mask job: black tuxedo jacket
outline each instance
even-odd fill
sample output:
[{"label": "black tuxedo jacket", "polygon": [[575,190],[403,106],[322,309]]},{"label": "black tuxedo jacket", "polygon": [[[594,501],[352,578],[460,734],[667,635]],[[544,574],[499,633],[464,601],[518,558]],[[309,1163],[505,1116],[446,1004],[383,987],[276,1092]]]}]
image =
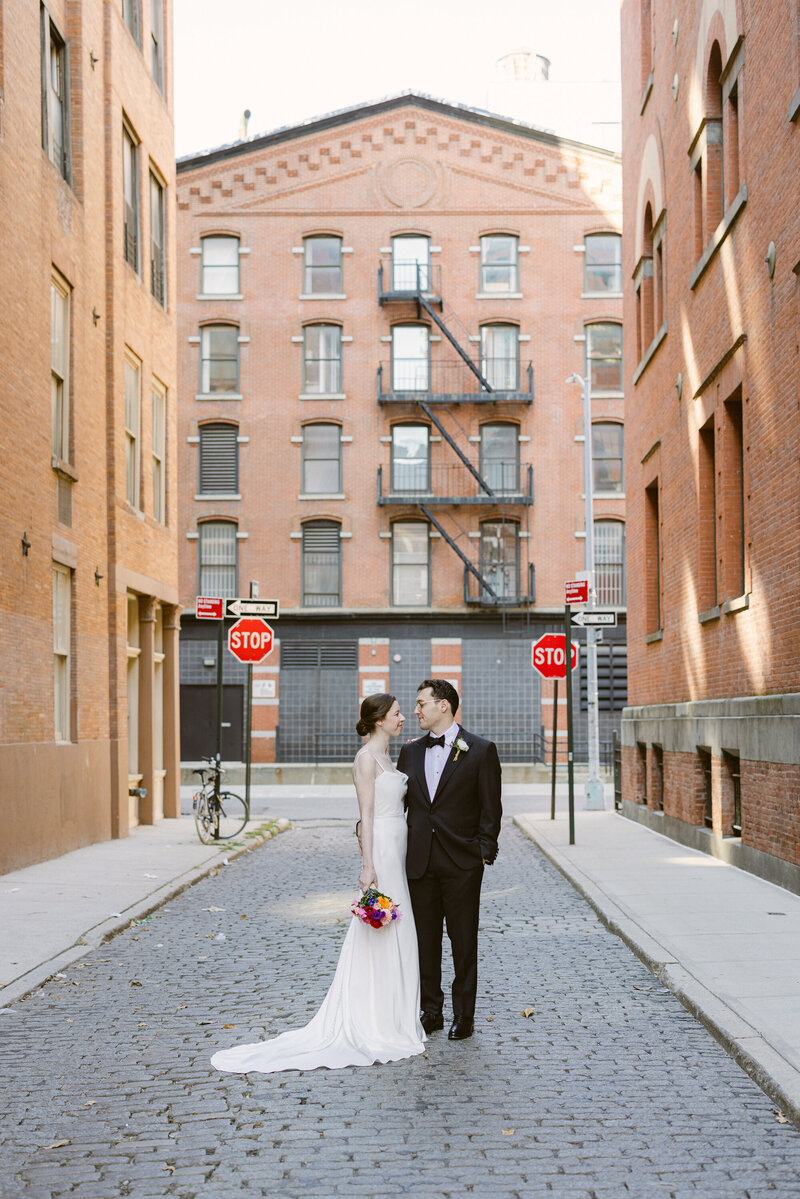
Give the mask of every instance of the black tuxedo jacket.
[{"label": "black tuxedo jacket", "polygon": [[470,748],[459,752],[454,744],[441,776],[435,795],[431,803],[425,776],[425,736],[403,745],[398,758],[397,768],[408,776],[408,787],[405,800],[408,826],[407,875],[412,879],[421,877],[427,868],[433,835],[457,866],[464,869],[475,868],[483,859],[492,864],[498,852],[497,840],[501,822],[501,769],[495,744],[460,728],[456,740],[463,739]]}]

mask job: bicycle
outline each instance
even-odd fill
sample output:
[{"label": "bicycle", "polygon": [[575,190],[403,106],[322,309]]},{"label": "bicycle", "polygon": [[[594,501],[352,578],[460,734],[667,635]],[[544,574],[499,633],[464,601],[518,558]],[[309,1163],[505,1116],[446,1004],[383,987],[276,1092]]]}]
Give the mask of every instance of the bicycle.
[{"label": "bicycle", "polygon": [[194,772],[200,776],[201,788],[193,795],[193,812],[199,839],[206,844],[236,836],[245,826],[249,818],[249,809],[245,800],[234,792],[220,790],[220,780],[225,771],[221,765],[219,755],[202,757],[210,765],[200,768],[195,768]]}]

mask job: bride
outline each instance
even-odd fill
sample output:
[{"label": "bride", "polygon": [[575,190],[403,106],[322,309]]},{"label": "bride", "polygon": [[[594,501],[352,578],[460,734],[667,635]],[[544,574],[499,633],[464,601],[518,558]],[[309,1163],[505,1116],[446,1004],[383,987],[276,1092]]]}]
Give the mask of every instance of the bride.
[{"label": "bride", "polygon": [[373,885],[399,905],[401,918],[376,931],[353,916],[345,938],[333,981],[320,1009],[305,1027],[283,1033],[272,1040],[234,1047],[217,1053],[210,1060],[217,1070],[236,1073],[339,1068],[400,1060],[424,1052],[425,1034],[419,1021],[420,991],[417,940],[405,870],[407,832],[403,802],[408,777],[395,769],[388,755],[389,739],[402,731],[404,719],[395,696],[381,694],[368,697],[362,703],[356,733],[369,738],[354,759],[353,773],[361,817],[362,868],[358,882],[362,892]]}]

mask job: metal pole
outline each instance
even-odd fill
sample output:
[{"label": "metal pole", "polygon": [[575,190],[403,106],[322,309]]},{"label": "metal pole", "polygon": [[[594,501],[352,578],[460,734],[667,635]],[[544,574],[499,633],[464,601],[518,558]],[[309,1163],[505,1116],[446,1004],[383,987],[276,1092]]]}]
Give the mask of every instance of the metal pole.
[{"label": "metal pole", "polygon": [[564,618],[567,718],[567,742],[568,790],[569,825],[569,845],[575,844],[574,814],[574,761],[572,685],[571,620],[571,613],[569,605],[565,603]]},{"label": "metal pole", "polygon": [[[247,673],[247,710],[246,733],[246,757],[245,800],[248,816],[250,811],[251,766],[252,750],[252,719],[253,697],[253,664],[248,662]],[[258,598],[259,587],[257,582],[251,580],[249,590],[250,598]]]},{"label": "metal pole", "polygon": [[556,775],[557,753],[558,708],[558,678],[554,679],[553,714],[553,733],[551,784],[551,820],[555,820],[556,810]]},{"label": "metal pole", "polygon": [[222,744],[223,685],[223,658],[224,636],[224,619],[219,619],[218,624],[217,654],[216,693],[216,753],[218,760],[221,760]]},{"label": "metal pole", "polygon": [[[599,776],[599,732],[597,666],[597,636],[595,626],[587,626],[586,632],[587,712],[588,762],[588,777],[585,787],[585,810],[602,810],[604,806],[604,788]],[[584,465],[585,525],[585,567],[589,582],[589,601],[586,610],[594,611],[596,604],[594,542],[592,441],[590,378],[587,370],[587,378],[581,378],[583,401]]]}]

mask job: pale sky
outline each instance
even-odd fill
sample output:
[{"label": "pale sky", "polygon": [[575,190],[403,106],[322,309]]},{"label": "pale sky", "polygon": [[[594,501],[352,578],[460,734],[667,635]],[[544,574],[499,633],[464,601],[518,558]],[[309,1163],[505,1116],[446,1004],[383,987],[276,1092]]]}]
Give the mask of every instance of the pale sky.
[{"label": "pale sky", "polygon": [[[619,0],[421,0],[402,3],[375,0],[174,0],[174,27],[176,154],[180,156],[237,140],[242,112],[250,108],[249,136],[410,89],[453,102],[486,108],[553,128],[564,135],[605,144],[597,125],[594,136],[586,133],[589,113],[611,123],[618,117],[619,45]],[[507,93],[488,90],[498,57],[525,48],[551,59],[548,103],[529,115],[527,99],[522,111],[512,112]]]}]

